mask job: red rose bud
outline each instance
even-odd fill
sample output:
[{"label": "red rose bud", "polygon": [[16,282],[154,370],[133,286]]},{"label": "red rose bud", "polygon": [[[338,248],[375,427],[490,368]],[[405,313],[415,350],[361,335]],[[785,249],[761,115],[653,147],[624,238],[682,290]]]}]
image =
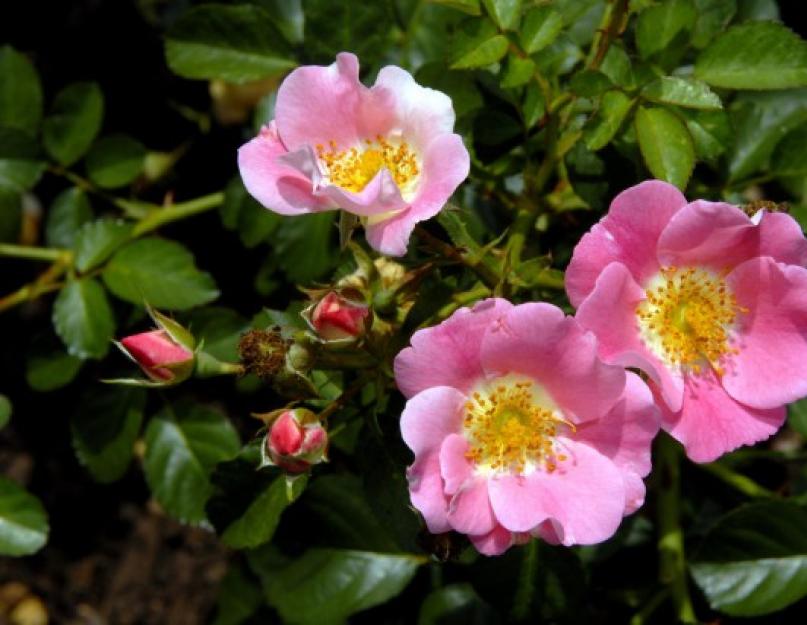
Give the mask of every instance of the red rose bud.
[{"label": "red rose bud", "polygon": [[327,341],[341,340],[355,338],[361,335],[365,332],[369,314],[369,307],[363,304],[348,300],[331,291],[317,304],[311,316],[311,322],[320,337]]},{"label": "red rose bud", "polygon": [[189,377],[193,369],[195,355],[192,351],[175,341],[167,331],[160,329],[137,334],[126,337],[120,341],[120,345],[124,351],[133,361],[137,363],[148,377],[156,382],[171,383],[179,382]]},{"label": "red rose bud", "polygon": [[265,460],[269,464],[273,464],[291,473],[300,473],[305,471],[311,466],[324,460],[328,442],[327,433],[314,414],[306,410],[297,409],[284,411],[272,422],[265,440]]}]

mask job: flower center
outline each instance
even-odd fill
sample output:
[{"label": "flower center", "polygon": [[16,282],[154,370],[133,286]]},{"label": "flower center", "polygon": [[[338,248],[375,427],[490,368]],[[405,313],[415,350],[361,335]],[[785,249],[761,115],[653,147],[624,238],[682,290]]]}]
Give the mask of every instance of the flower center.
[{"label": "flower center", "polygon": [[573,425],[558,415],[550,400],[532,381],[504,378],[474,392],[465,407],[464,430],[469,446],[466,456],[479,469],[492,472],[523,473],[542,467],[552,473],[557,467],[557,463],[566,459],[565,455],[558,452],[556,438],[561,427],[566,426],[574,429]]},{"label": "flower center", "polygon": [[679,365],[691,368],[697,375],[705,364],[709,363],[719,376],[724,372],[718,363],[724,356],[737,351],[730,347],[730,331],[739,313],[744,313],[749,311],[738,305],[735,296],[728,288],[722,276],[701,268],[688,268],[664,267],[646,290],[646,299],[639,304],[636,311],[640,333],[646,345],[655,353],[671,365]]},{"label": "flower center", "polygon": [[352,192],[360,192],[384,166],[390,171],[395,182],[402,193],[409,191],[418,178],[420,171],[416,155],[405,141],[393,142],[378,135],[375,140],[366,139],[364,149],[354,147],[339,151],[332,140],[327,147],[320,144],[316,146],[317,156],[327,169],[327,174],[332,184]]}]

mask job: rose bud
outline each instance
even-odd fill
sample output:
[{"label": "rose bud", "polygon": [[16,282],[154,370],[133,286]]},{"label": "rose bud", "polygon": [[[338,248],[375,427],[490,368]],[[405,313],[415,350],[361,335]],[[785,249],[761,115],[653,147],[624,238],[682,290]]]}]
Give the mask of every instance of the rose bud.
[{"label": "rose bud", "polygon": [[327,432],[314,414],[306,409],[283,410],[270,425],[265,439],[264,452],[264,464],[275,465],[291,473],[300,473],[325,460],[328,442]]},{"label": "rose bud", "polygon": [[130,358],[135,361],[150,379],[157,382],[174,383],[187,379],[192,371],[195,357],[193,352],[173,340],[166,331],[159,329],[128,336],[122,339],[120,344]]},{"label": "rose bud", "polygon": [[310,317],[312,325],[321,339],[328,341],[354,339],[365,333],[369,319],[369,307],[364,304],[346,299],[335,292],[331,291],[317,303]]}]

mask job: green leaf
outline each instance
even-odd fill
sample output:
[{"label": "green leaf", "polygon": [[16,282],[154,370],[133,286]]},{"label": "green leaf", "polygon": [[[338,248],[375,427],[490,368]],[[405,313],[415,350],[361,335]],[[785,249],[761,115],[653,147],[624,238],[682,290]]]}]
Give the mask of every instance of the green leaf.
[{"label": "green leaf", "polygon": [[695,0],[695,5],[698,15],[692,37],[692,45],[697,48],[703,48],[713,41],[714,37],[723,31],[737,12],[737,0]]},{"label": "green leaf", "polygon": [[532,59],[519,57],[515,55],[510,55],[507,62],[507,66],[502,78],[501,85],[504,88],[512,88],[521,86],[529,82],[535,73],[536,67]]},{"label": "green leaf", "polygon": [[334,267],[337,252],[335,242],[337,231],[334,226],[335,212],[324,212],[323,213],[304,215],[284,220],[280,227],[272,234],[275,247],[275,254],[281,267],[291,282],[305,284],[323,276]]},{"label": "green leaf", "polygon": [[453,55],[452,69],[470,69],[488,66],[502,59],[507,52],[509,45],[507,38],[497,33],[495,26],[489,22],[471,19],[465,21],[456,35],[452,45]]},{"label": "green leaf", "polygon": [[124,475],[130,463],[133,453],[134,444],[139,434],[146,400],[145,390],[131,387],[111,387],[100,390],[94,389],[82,398],[71,420],[71,430],[73,446],[80,463],[85,467],[97,482],[108,483],[116,481]]},{"label": "green leaf", "polygon": [[772,22],[750,22],[733,27],[721,35],[699,55],[695,67],[695,76],[717,87],[751,90],[780,89],[807,86],[807,43],[785,26]]},{"label": "green leaf", "polygon": [[237,231],[244,246],[251,248],[268,240],[270,235],[278,228],[283,221],[283,217],[265,208],[252,198],[247,192],[240,177],[235,177],[226,187],[224,201],[220,207],[220,212],[223,224],[226,228]]},{"label": "green leaf", "polygon": [[664,109],[640,107],[636,113],[635,124],[638,142],[644,160],[654,177],[674,184],[683,190],[693,170],[695,159],[694,146],[689,132],[683,122],[674,114]]},{"label": "green leaf", "polygon": [[61,344],[46,339],[36,338],[26,353],[26,380],[30,387],[36,391],[43,392],[51,391],[62,387],[71,382],[79,371],[82,365],[82,361],[66,352]]},{"label": "green leaf", "polygon": [[613,90],[604,94],[591,126],[587,127],[585,133],[585,140],[588,148],[595,151],[604,147],[613,139],[625,120],[633,104],[633,100],[620,91]]},{"label": "green leaf", "polygon": [[732,112],[735,139],[734,148],[729,159],[729,181],[741,180],[758,171],[765,169],[776,146],[786,135],[807,121],[807,89],[775,93],[744,94],[735,100]]},{"label": "green leaf", "polygon": [[233,362],[239,359],[237,345],[241,334],[250,328],[249,321],[231,309],[220,307],[205,307],[195,311],[191,317],[189,325],[198,342],[203,344],[203,351],[220,360]]},{"label": "green leaf", "polygon": [[807,175],[807,150],[804,149],[807,144],[807,125],[802,125],[794,131],[785,136],[776,147],[771,159],[771,170],[780,176],[787,176],[792,175],[803,176]]},{"label": "green leaf", "polygon": [[417,625],[457,625],[471,623],[480,624],[497,622],[496,614],[492,607],[483,602],[470,583],[459,583],[445,586],[430,593],[423,602],[420,608]]},{"label": "green leaf", "polygon": [[76,233],[74,245],[75,263],[76,269],[81,273],[98,266],[105,261],[129,238],[132,228],[131,224],[117,219],[100,219],[83,225]]},{"label": "green leaf", "polygon": [[106,136],[93,145],[86,159],[86,167],[89,178],[97,185],[104,188],[115,188],[127,185],[135,180],[143,170],[147,152],[144,146],[136,140],[126,135],[117,135]]},{"label": "green leaf", "polygon": [[269,603],[276,608],[285,622],[296,625],[340,625],[352,614],[387,601],[401,592],[408,584],[422,560],[414,555],[396,555],[367,552],[326,549],[311,549],[269,579],[266,590]]},{"label": "green leaf", "polygon": [[74,246],[78,230],[86,223],[92,219],[92,210],[86,193],[78,187],[72,187],[63,191],[54,199],[47,216],[45,231],[46,242],[48,246],[68,249]]},{"label": "green leaf", "polygon": [[0,555],[11,556],[19,556],[32,554],[42,548],[46,542],[49,531],[47,515],[39,500],[8,478],[0,476]]},{"label": "green leaf", "polygon": [[515,27],[521,12],[521,0],[482,0],[487,12],[501,30],[511,30]]},{"label": "green leaf", "polygon": [[52,106],[50,115],[43,122],[43,141],[46,151],[61,164],[67,166],[71,165],[86,153],[100,130],[103,121],[104,103],[103,93],[97,83],[75,83],[68,86],[58,93]]},{"label": "green leaf", "polygon": [[807,523],[807,509],[789,502],[766,502],[746,506],[724,516],[706,535],[690,566],[694,577],[713,609],[735,616],[755,616],[772,613],[789,605],[807,595],[807,534],[803,531]]},{"label": "green leaf", "polygon": [[304,33],[305,17],[302,0],[261,0],[261,4],[265,9],[275,24],[286,40],[292,43],[302,43],[304,40]]},{"label": "green leaf", "polygon": [[212,277],[195,266],[193,255],[184,247],[177,242],[154,238],[145,238],[128,244],[117,252],[108,263],[103,273],[103,280],[112,293],[123,300],[140,305],[146,302],[158,309],[185,310],[214,300],[219,294]]},{"label": "green leaf", "polygon": [[262,593],[255,581],[246,577],[238,567],[231,566],[221,583],[218,593],[216,616],[212,625],[239,625],[251,616],[262,605]]},{"label": "green leaf", "polygon": [[697,80],[666,76],[660,78],[645,86],[641,94],[645,99],[655,102],[691,108],[707,110],[716,110],[722,108],[721,99],[704,83]]},{"label": "green leaf", "polygon": [[558,12],[549,6],[543,5],[532,9],[526,14],[521,29],[520,38],[522,46],[527,53],[533,54],[552,44],[563,28],[563,18]]},{"label": "green leaf", "polygon": [[709,161],[713,162],[726,151],[733,141],[733,131],[727,114],[722,111],[692,111],[684,112],[686,125],[693,139],[697,156],[699,160]]},{"label": "green leaf", "polygon": [[12,413],[12,405],[9,399],[4,395],[0,393],[0,429],[4,428],[9,421]]},{"label": "green leaf", "polygon": [[777,2],[777,0],[737,0],[737,9],[736,22],[742,22],[756,20],[766,20],[779,21],[781,18]]},{"label": "green leaf", "polygon": [[154,497],[170,515],[189,523],[199,523],[205,520],[204,506],[212,490],[209,476],[216,464],[234,457],[238,452],[240,445],[237,433],[227,418],[220,413],[207,407],[186,402],[180,402],[166,407],[151,419],[145,433],[146,452],[143,461],[145,476]]},{"label": "green leaf", "polygon": [[42,116],[43,100],[41,84],[36,70],[27,58],[7,45],[0,48],[0,127],[6,127],[19,129],[33,136],[37,133]]},{"label": "green leaf", "polygon": [[444,5],[471,15],[477,16],[481,14],[480,0],[430,0],[434,3]]},{"label": "green leaf", "polygon": [[43,162],[31,159],[6,158],[0,157],[0,187],[5,187],[19,192],[28,190],[35,186],[44,171],[46,166]]},{"label": "green leaf", "polygon": [[53,321],[55,330],[66,346],[70,354],[81,359],[101,359],[106,355],[115,331],[115,320],[103,287],[93,278],[84,278],[79,280],[71,280],[60,292],[54,303],[53,310]]},{"label": "green leaf", "polygon": [[805,438],[807,438],[807,399],[803,399],[792,403],[788,407],[788,424],[795,430]]},{"label": "green leaf", "polygon": [[296,66],[296,62],[292,60],[279,32],[268,13],[262,8],[252,5],[226,6],[213,4],[196,7],[184,13],[167,33],[165,50],[167,62],[172,71],[185,78],[196,79],[219,79],[237,83],[249,82],[280,74]]},{"label": "green leaf", "polygon": [[416,78],[418,83],[445,92],[451,99],[456,115],[458,119],[471,112],[477,110],[483,106],[482,97],[471,75],[465,72],[451,71],[446,71],[444,63],[434,62],[423,66],[417,71]]},{"label": "green leaf", "polygon": [[662,3],[648,7],[639,14],[636,24],[636,44],[641,58],[646,59],[659,54],[673,44],[685,41],[687,34],[694,26],[697,14],[691,0],[667,0]]},{"label": "green leaf", "polygon": [[308,479],[304,476],[297,477],[288,487],[286,475],[281,474],[270,483],[252,502],[243,514],[226,528],[221,538],[224,543],[233,548],[240,549],[255,548],[270,540],[273,536],[284,510],[301,495]]},{"label": "green leaf", "polygon": [[613,86],[611,80],[603,73],[599,71],[585,69],[573,75],[569,84],[571,91],[579,96],[592,98],[604,93]]}]

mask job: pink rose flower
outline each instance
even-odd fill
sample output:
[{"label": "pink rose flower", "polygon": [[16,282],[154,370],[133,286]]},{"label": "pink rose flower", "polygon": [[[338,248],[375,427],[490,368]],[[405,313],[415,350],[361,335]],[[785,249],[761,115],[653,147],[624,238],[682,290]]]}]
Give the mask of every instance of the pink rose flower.
[{"label": "pink rose flower", "polygon": [[374,86],[368,89],[359,80],[359,65],[356,55],[341,52],[332,66],[303,66],[291,72],[278,89],[274,120],[239,150],[239,167],[247,191],[267,208],[282,215],[296,215],[340,208],[362,218],[369,244],[381,253],[397,256],[405,254],[408,240],[416,223],[436,215],[469,172],[469,156],[459,135],[452,133],[455,117],[451,101],[444,93],[418,85],[410,74],[397,66],[382,67]]},{"label": "pink rose flower", "polygon": [[147,376],[156,382],[171,383],[186,379],[192,372],[195,360],[195,355],[192,351],[175,340],[163,328],[124,337],[119,345],[126,355],[136,362]]},{"label": "pink rose flower", "polygon": [[418,331],[395,361],[396,382],[408,400],[400,421],[403,438],[416,457],[408,472],[411,501],[422,514],[431,533],[454,530],[468,535],[480,553],[495,555],[533,536],[564,545],[599,543],[614,534],[622,518],[643,504],[645,490],[642,478],[650,471],[650,444],[658,429],[657,411],[648,387],[635,375],[601,361],[597,355],[595,338],[559,309],[543,302],[514,306],[502,299],[491,299],[458,311],[438,326]]},{"label": "pink rose flower", "polygon": [[639,368],[648,375],[662,411],[662,427],[683,444],[690,459],[706,463],[737,447],[763,440],[778,430],[786,416],[784,405],[807,394],[807,269],[807,243],[798,224],[787,214],[762,211],[751,217],[731,204],[698,200],[689,204],[674,186],[658,181],[646,181],[621,193],[614,200],[607,215],[585,235],[575,249],[566,276],[567,291],[580,323],[597,335],[600,356],[610,363]]}]

